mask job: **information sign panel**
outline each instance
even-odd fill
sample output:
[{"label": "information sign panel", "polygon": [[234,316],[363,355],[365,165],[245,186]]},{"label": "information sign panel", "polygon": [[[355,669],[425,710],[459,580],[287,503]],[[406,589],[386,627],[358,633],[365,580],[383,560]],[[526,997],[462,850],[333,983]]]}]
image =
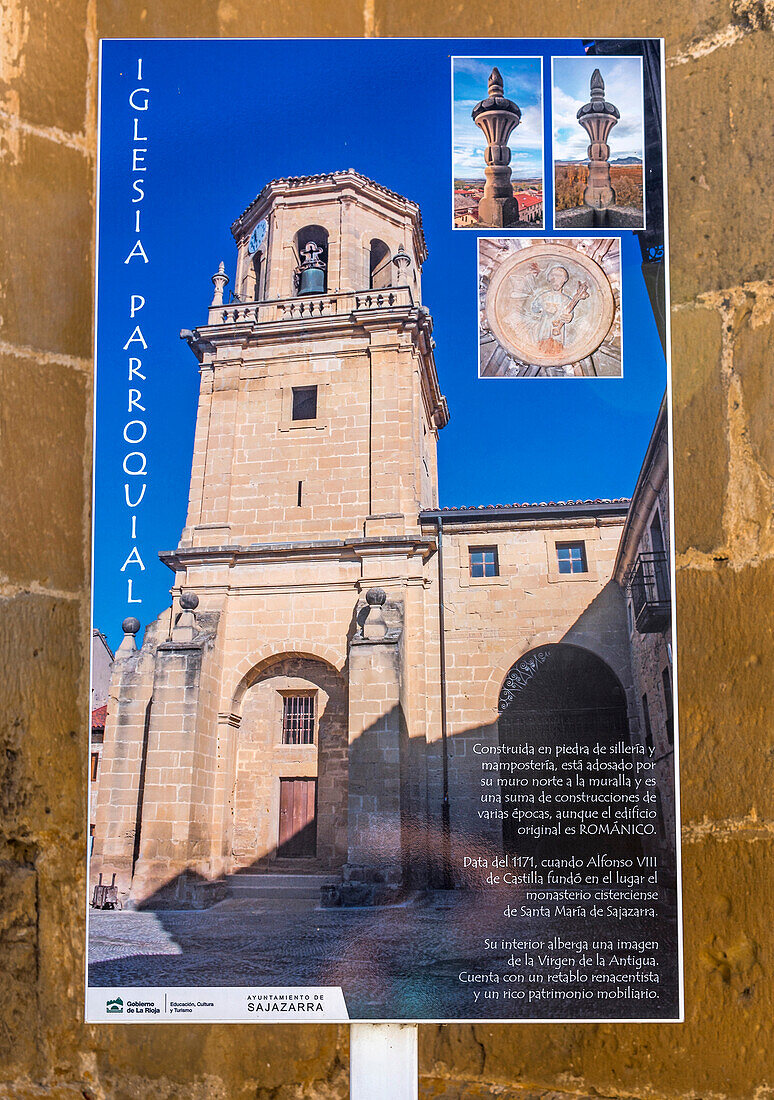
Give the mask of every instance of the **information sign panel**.
[{"label": "information sign panel", "polygon": [[96,360],[97,364],[87,1017],[91,1022],[212,1021],[674,1020],[682,1018],[668,314],[662,43],[658,40],[112,40],[101,43]]}]

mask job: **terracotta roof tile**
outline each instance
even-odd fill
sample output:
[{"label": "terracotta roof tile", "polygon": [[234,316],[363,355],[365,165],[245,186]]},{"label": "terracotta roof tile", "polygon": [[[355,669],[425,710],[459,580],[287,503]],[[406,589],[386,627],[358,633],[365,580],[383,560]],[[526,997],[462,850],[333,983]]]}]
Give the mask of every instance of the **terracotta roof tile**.
[{"label": "terracotta roof tile", "polygon": [[469,506],[448,506],[437,509],[428,509],[427,511],[446,513],[473,512],[484,510],[510,510],[526,508],[547,508],[604,505],[614,505],[629,506],[630,498],[593,498],[595,499],[537,502],[523,502],[508,504],[500,504]]}]

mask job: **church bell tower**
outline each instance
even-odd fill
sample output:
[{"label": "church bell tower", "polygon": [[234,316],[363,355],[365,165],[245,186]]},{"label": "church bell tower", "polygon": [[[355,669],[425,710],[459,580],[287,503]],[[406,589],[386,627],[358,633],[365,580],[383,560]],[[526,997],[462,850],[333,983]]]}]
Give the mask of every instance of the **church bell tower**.
[{"label": "church bell tower", "polygon": [[188,519],[180,548],[246,541],[401,533],[417,529],[417,512],[437,504],[436,439],[448,416],[435,371],[431,318],[421,302],[421,267],[427,255],[419,210],[412,202],[350,170],[329,175],[275,180],[268,184],[231,227],[237,247],[236,274],[229,294],[224,266],[212,277],[215,289],[207,323],[187,338],[201,365],[201,388]]},{"label": "church bell tower", "polygon": [[213,292],[206,324],[182,332],[199,364],[200,386],[186,525],[177,548],[159,554],[174,574],[172,606],[147,627],[141,648],[136,647],[137,620],[128,620],[114,667],[92,873],[117,873],[122,898],[138,904],[169,897],[177,904],[205,904],[224,895],[235,872],[261,874],[274,866],[320,877],[342,905],[392,899],[432,875],[427,837],[429,776],[439,774],[436,542],[420,526],[420,511],[437,506],[436,442],[449,417],[436,374],[431,318],[421,299],[421,275],[426,249],[418,205],[353,171],[270,181],[231,227],[237,251],[233,280],[222,261],[212,278]]}]

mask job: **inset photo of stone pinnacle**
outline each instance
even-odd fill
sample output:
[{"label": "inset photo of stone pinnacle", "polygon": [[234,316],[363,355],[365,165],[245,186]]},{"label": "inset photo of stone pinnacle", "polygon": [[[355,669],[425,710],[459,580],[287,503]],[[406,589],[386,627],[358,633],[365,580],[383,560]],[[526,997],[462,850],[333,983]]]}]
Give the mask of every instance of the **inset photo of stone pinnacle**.
[{"label": "inset photo of stone pinnacle", "polygon": [[552,57],[552,123],[554,170],[555,228],[578,231],[585,229],[645,229],[644,182],[643,85],[641,58],[636,56],[609,57]]},{"label": "inset photo of stone pinnacle", "polygon": [[543,204],[543,142],[542,57],[452,57],[453,131],[452,138],[453,228],[542,228],[544,223]]}]

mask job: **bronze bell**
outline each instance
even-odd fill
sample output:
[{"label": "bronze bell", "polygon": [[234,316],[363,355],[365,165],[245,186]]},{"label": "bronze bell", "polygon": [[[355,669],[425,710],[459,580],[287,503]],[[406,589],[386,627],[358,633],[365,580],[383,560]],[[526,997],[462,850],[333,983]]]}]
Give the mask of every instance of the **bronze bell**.
[{"label": "bronze bell", "polygon": [[300,276],[298,294],[301,295],[323,293],[325,289],[325,274],[326,266],[322,258],[322,248],[313,242],[309,242],[302,251],[303,258],[300,268]]}]

